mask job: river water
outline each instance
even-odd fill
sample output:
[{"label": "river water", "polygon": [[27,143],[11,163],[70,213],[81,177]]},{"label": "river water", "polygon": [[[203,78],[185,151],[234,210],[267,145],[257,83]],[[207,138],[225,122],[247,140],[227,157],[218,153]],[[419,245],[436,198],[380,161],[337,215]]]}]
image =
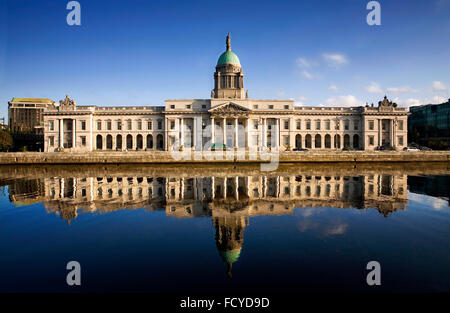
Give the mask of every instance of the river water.
[{"label": "river water", "polygon": [[[58,166],[0,167],[0,292],[126,292],[182,293],[267,292],[288,293],[306,291],[372,292],[377,291],[408,292],[450,292],[450,220],[449,193],[450,171],[447,164],[397,165],[284,165],[271,172],[262,172],[258,165],[236,166],[228,165],[200,166]],[[77,261],[81,267],[81,286],[68,286],[66,281],[68,261]],[[369,261],[378,261],[381,269],[381,286],[369,286],[366,281]]]}]

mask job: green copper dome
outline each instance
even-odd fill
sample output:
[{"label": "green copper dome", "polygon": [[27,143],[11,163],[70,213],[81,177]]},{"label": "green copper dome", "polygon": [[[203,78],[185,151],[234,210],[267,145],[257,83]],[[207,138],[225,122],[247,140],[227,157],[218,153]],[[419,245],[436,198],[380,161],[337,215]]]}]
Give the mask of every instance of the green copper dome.
[{"label": "green copper dome", "polygon": [[235,53],[230,50],[229,50],[225,52],[219,57],[218,63],[217,61],[217,66],[219,65],[226,64],[230,64],[241,65],[238,57]]}]

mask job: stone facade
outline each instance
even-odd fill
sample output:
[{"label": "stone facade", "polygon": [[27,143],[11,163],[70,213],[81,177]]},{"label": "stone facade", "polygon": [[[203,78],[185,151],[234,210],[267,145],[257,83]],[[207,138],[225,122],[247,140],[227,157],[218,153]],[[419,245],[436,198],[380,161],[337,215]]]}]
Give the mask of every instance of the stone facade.
[{"label": "stone facade", "polygon": [[248,93],[244,89],[244,75],[238,58],[231,50],[230,39],[227,35],[227,50],[220,56],[214,76],[214,88],[209,99],[165,100],[165,106],[121,107],[78,106],[68,97],[57,106],[47,108],[44,114],[45,151],[50,152],[62,150],[72,152],[85,152],[97,150],[123,151],[138,150],[158,150],[175,151],[189,149],[197,151],[209,151],[212,147],[216,148],[258,150],[271,149],[290,150],[295,148],[318,149],[322,150],[339,149],[373,150],[379,146],[391,146],[399,150],[407,145],[407,120],[408,112],[406,108],[399,108],[385,97],[377,106],[343,107],[297,107],[292,100],[262,100],[250,99]]}]

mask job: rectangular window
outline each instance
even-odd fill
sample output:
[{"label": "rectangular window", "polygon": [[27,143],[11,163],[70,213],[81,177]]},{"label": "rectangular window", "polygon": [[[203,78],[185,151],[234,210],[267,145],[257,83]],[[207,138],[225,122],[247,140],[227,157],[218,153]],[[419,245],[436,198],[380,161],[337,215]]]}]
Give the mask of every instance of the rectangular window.
[{"label": "rectangular window", "polygon": [[120,130],[122,129],[122,122],[121,121],[117,121],[117,129]]},{"label": "rectangular window", "polygon": [[306,122],[306,129],[309,130],[311,129],[311,123],[308,119]]},{"label": "rectangular window", "polygon": [[374,145],[374,136],[369,136],[369,145],[372,146]]},{"label": "rectangular window", "polygon": [[129,120],[127,122],[127,130],[131,130],[132,128],[132,122],[133,121]]},{"label": "rectangular window", "polygon": [[350,121],[346,120],[344,122],[344,130],[349,130],[349,122]]},{"label": "rectangular window", "polygon": [[398,130],[403,130],[403,121],[399,121],[398,124]]},{"label": "rectangular window", "polygon": [[187,104],[189,105],[186,105],[186,109],[191,109],[191,105]]},{"label": "rectangular window", "polygon": [[301,122],[299,119],[296,123],[296,127],[298,131],[299,130],[301,129]]},{"label": "rectangular window", "polygon": [[86,137],[85,136],[81,136],[81,144],[82,146],[86,146]]},{"label": "rectangular window", "polygon": [[137,126],[138,130],[142,130],[142,121],[138,121]]},{"label": "rectangular window", "polygon": [[148,121],[148,125],[146,126],[148,126],[148,130],[152,130],[152,121]]},{"label": "rectangular window", "polygon": [[101,121],[97,121],[97,130],[101,130],[102,128],[102,122]]},{"label": "rectangular window", "polygon": [[368,122],[369,126],[369,130],[374,130],[374,122],[375,121],[371,120]]},{"label": "rectangular window", "polygon": [[81,130],[84,130],[82,131],[86,130],[86,121],[81,121]]},{"label": "rectangular window", "polygon": [[275,107],[273,105],[269,105],[268,107],[269,109],[273,109]]},{"label": "rectangular window", "polygon": [[326,130],[330,130],[331,126],[330,121],[327,121],[325,122]]},{"label": "rectangular window", "polygon": [[354,121],[354,130],[358,130],[359,126],[359,122],[358,121]]},{"label": "rectangular window", "polygon": [[284,107],[287,111],[289,109],[289,105],[285,105]]},{"label": "rectangular window", "polygon": [[288,146],[289,144],[289,136],[283,136],[284,138],[284,146]]},{"label": "rectangular window", "polygon": [[170,109],[175,109],[175,105],[170,105]]},{"label": "rectangular window", "polygon": [[111,130],[112,129],[112,125],[111,121],[107,121],[107,130]]},{"label": "rectangular window", "polygon": [[256,103],[253,107],[254,109],[258,109],[258,105]]},{"label": "rectangular window", "polygon": [[174,129],[175,127],[175,121],[170,121],[170,129]]},{"label": "rectangular window", "polygon": [[403,146],[404,145],[403,136],[398,136],[398,144],[399,146]]},{"label": "rectangular window", "polygon": [[321,121],[316,121],[316,130],[320,130],[321,126]]},{"label": "rectangular window", "polygon": [[254,125],[254,129],[257,130],[258,128],[258,122],[256,119],[253,124]]},{"label": "rectangular window", "polygon": [[289,122],[288,120],[284,122],[284,128],[285,130],[289,130],[289,125],[290,127]]},{"label": "rectangular window", "polygon": [[206,109],[206,105],[202,105],[202,109]]},{"label": "rectangular window", "polygon": [[50,121],[50,125],[49,128],[52,132],[54,129],[54,121]]},{"label": "rectangular window", "polygon": [[54,146],[54,137],[53,136],[49,136],[49,146]]},{"label": "rectangular window", "polygon": [[162,128],[162,120],[158,120],[158,129],[161,130]]}]

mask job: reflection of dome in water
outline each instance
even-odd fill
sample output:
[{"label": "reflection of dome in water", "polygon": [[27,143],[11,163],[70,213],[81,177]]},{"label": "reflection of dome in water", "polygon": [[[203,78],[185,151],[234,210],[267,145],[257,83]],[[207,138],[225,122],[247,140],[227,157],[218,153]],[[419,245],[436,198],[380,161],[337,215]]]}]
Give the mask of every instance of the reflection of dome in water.
[{"label": "reflection of dome in water", "polygon": [[241,249],[240,249],[236,251],[219,251],[219,254],[224,262],[228,264],[232,264],[238,260],[241,252]]},{"label": "reflection of dome in water", "polygon": [[227,265],[227,277],[232,277],[231,272],[232,264],[238,261],[242,249],[244,229],[248,222],[243,216],[229,216],[223,217],[214,217],[213,220],[214,227],[216,228],[216,245],[220,256]]}]

